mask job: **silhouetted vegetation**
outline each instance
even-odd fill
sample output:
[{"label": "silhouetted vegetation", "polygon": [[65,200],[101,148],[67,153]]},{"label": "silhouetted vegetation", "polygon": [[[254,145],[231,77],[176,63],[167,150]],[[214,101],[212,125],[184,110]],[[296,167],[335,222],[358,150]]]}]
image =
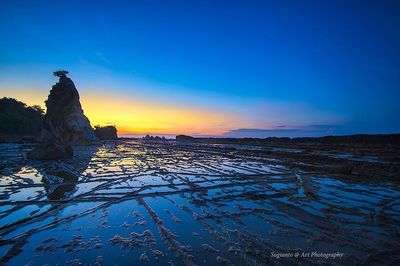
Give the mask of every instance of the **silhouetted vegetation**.
[{"label": "silhouetted vegetation", "polygon": [[32,106],[28,106],[24,103],[12,98],[7,98],[5,97],[0,99],[0,135],[32,135],[36,136],[40,135],[44,113],[44,110],[40,106],[36,105]]},{"label": "silhouetted vegetation", "polygon": [[69,72],[65,70],[61,70],[53,72],[53,75],[58,77],[61,78],[66,77],[66,76]]}]

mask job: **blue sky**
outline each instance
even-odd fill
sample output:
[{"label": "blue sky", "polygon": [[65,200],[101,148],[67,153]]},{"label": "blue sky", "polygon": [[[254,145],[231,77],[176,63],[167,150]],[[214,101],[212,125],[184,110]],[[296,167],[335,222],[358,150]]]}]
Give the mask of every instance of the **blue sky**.
[{"label": "blue sky", "polygon": [[[400,2],[395,1],[96,1],[1,1],[0,6],[0,88],[1,96],[18,96],[34,91],[44,99],[55,80],[49,74],[53,69],[64,68],[69,70],[83,98],[88,102],[97,94],[106,97],[117,96],[115,104],[121,99],[145,102],[149,105],[182,110],[196,109],[194,120],[202,116],[214,117],[210,112],[221,114],[224,118],[206,119],[193,131],[166,123],[160,133],[217,134],[245,129],[242,133],[251,137],[251,129],[258,129],[255,134],[260,134],[260,129],[273,134],[280,130],[286,135],[308,135],[371,133],[400,133],[400,124],[398,103],[400,98]],[[102,115],[90,110],[95,120]],[[133,112],[136,117],[142,114]]]}]

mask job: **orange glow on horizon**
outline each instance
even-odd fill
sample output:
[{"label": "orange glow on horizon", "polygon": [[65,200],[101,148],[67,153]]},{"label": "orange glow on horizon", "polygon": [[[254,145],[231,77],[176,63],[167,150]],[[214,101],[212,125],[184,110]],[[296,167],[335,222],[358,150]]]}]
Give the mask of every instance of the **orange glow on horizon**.
[{"label": "orange glow on horizon", "polygon": [[[238,118],[226,113],[216,110],[182,107],[167,105],[163,102],[151,101],[143,101],[136,99],[125,99],[121,97],[106,95],[100,95],[88,93],[80,95],[81,104],[85,114],[89,119],[92,126],[99,125],[103,126],[108,125],[116,125],[119,135],[138,134],[188,134],[219,135],[233,128],[239,122]],[[44,101],[46,100],[49,92],[45,90],[25,89],[17,89],[9,90],[1,89],[2,93],[2,97],[11,97],[30,105],[40,105],[45,109]]]},{"label": "orange glow on horizon", "polygon": [[92,125],[116,125],[119,134],[211,134],[209,135],[221,134],[229,129],[219,125],[224,125],[231,119],[228,115],[208,110],[202,110],[191,108],[185,108],[173,106],[168,106],[158,102],[149,102],[134,100],[127,100],[114,97],[109,97],[93,95],[86,95],[81,98],[81,102],[84,107],[85,113],[89,118]]}]

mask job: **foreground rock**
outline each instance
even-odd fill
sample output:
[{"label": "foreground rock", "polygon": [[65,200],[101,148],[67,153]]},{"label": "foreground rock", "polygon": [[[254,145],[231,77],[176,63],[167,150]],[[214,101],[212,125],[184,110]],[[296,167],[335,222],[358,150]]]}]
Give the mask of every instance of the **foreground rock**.
[{"label": "foreground rock", "polygon": [[27,153],[27,158],[29,159],[44,160],[48,160],[67,159],[72,157],[73,155],[73,150],[71,146],[67,145],[59,144],[54,143],[56,142],[43,142]]}]

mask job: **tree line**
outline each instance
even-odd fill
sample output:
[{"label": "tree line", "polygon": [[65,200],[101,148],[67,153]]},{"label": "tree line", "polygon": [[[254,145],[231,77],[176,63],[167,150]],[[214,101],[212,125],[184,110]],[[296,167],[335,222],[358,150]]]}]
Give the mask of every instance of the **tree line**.
[{"label": "tree line", "polygon": [[12,98],[4,97],[0,99],[0,135],[31,135],[36,136],[40,135],[44,115],[44,111],[39,105],[29,106],[24,103]]}]

